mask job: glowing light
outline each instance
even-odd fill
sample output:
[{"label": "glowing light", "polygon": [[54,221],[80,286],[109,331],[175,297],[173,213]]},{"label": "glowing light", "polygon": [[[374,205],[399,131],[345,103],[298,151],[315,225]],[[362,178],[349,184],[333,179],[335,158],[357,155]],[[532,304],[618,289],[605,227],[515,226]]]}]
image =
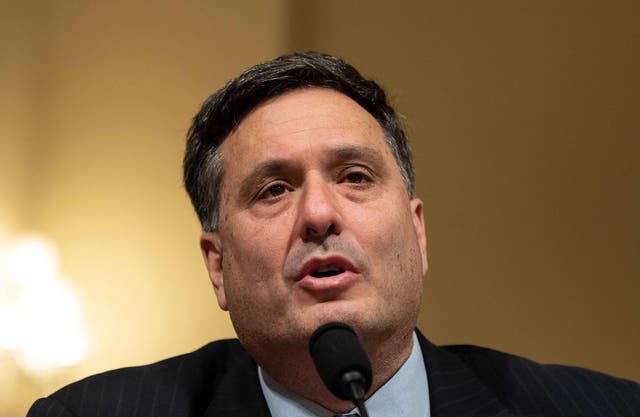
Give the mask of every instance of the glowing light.
[{"label": "glowing light", "polygon": [[11,351],[15,358],[26,370],[38,371],[75,364],[85,356],[88,347],[83,325],[80,305],[72,289],[60,273],[57,252],[51,243],[41,237],[27,237],[9,245],[0,246],[0,330],[0,349]]}]

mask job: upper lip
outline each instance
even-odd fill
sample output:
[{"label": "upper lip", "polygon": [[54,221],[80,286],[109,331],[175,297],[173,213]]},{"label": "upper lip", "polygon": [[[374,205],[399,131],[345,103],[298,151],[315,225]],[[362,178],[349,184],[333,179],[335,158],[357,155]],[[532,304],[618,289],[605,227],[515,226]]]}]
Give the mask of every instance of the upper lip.
[{"label": "upper lip", "polygon": [[310,274],[314,271],[323,266],[329,266],[341,269],[347,271],[358,272],[350,260],[340,255],[330,255],[332,256],[318,257],[314,257],[306,261],[300,269],[297,275],[298,280],[299,280]]}]

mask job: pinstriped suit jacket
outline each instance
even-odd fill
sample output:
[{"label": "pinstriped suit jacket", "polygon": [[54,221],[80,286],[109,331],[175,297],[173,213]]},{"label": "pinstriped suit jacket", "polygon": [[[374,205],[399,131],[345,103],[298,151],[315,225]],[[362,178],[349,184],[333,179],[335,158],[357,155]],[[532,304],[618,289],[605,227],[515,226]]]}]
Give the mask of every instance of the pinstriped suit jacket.
[{"label": "pinstriped suit jacket", "polygon": [[[455,346],[435,347],[418,332],[429,380],[431,412],[432,417],[477,416],[613,417],[640,417],[640,384],[580,368],[539,364],[523,358],[475,346]],[[224,340],[209,344],[194,352],[145,366],[115,370],[89,377],[63,388],[50,396],[36,401],[30,409],[27,417],[193,417],[266,417],[270,415],[258,381],[256,365],[237,340]]]}]

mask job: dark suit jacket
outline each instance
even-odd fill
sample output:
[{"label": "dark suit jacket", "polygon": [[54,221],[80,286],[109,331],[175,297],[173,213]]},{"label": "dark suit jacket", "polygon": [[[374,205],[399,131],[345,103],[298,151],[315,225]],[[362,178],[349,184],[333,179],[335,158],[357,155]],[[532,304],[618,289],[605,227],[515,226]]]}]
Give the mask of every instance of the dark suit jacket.
[{"label": "dark suit jacket", "polygon": [[[427,370],[432,417],[457,416],[530,416],[587,417],[640,416],[640,384],[580,368],[539,364],[523,358],[475,346],[455,346],[435,347],[419,333],[419,339]],[[258,379],[256,364],[236,340],[225,340],[211,343],[194,352],[145,366],[120,369],[92,376],[67,386],[48,397],[36,401],[26,417],[162,417],[213,416],[236,417],[265,417],[270,416]],[[370,410],[373,417],[376,410]]]}]

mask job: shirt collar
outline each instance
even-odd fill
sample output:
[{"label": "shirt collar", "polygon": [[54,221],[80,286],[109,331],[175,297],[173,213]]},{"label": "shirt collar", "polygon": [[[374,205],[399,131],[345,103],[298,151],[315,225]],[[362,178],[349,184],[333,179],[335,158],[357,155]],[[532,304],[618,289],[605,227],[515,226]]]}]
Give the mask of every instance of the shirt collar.
[{"label": "shirt collar", "polygon": [[[365,402],[367,408],[371,416],[388,416],[399,415],[409,417],[430,417],[430,410],[428,384],[426,369],[417,337],[414,331],[412,350],[410,356],[396,373]],[[261,367],[258,367],[259,381],[272,417],[331,417],[336,414],[309,400],[298,395],[283,387],[264,372]],[[350,413],[356,412],[355,407]]]}]

